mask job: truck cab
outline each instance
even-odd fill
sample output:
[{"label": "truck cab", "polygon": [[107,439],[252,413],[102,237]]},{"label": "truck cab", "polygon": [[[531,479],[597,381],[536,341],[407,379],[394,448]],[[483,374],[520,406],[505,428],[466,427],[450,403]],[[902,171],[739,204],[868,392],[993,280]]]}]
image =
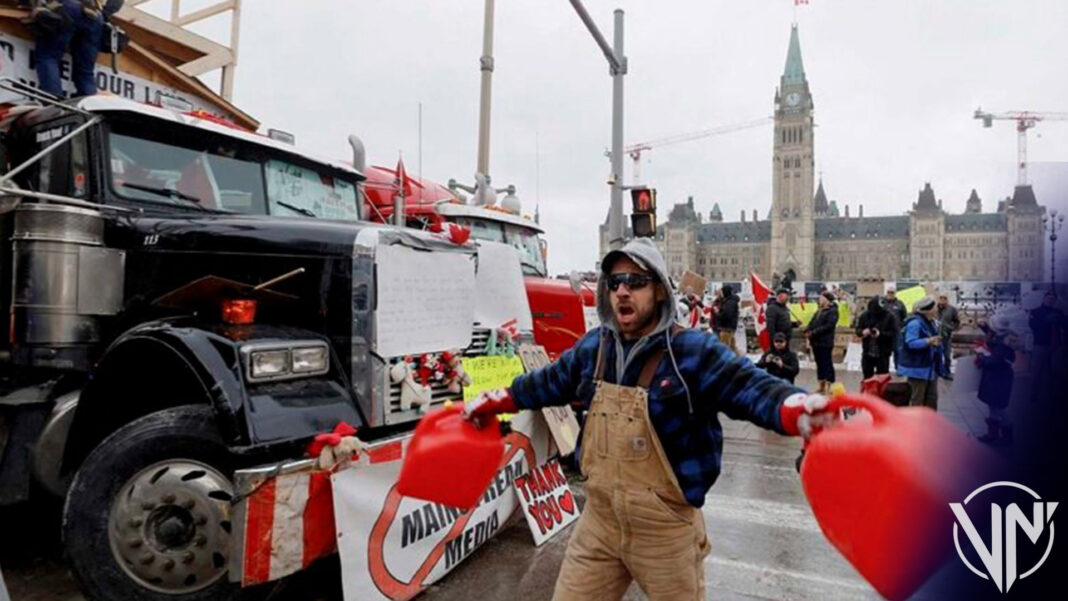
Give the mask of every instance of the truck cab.
[{"label": "truck cab", "polygon": [[[489,334],[471,314],[477,297],[493,291],[475,291],[477,244],[458,245],[439,235],[365,222],[360,195],[365,175],[349,164],[319,158],[287,142],[255,133],[206,113],[100,96],[57,102],[27,102],[0,109],[0,301],[8,314],[0,344],[0,505],[26,502],[36,488],[65,499],[62,534],[72,570],[89,599],[228,599],[239,592],[226,576],[235,550],[233,473],[237,469],[302,457],[309,439],[345,421],[369,441],[409,430],[426,410],[462,396],[442,382],[432,383],[432,395],[422,406],[405,406],[393,370],[416,355],[483,354]],[[425,293],[446,290],[449,302],[425,303]]]}]

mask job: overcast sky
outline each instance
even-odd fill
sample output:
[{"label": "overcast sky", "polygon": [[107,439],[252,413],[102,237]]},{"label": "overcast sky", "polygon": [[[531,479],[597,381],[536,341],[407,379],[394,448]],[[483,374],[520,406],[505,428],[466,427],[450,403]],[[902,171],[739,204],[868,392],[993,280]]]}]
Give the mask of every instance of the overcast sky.
[{"label": "overcast sky", "polygon": [[[796,13],[805,68],[815,101],[817,167],[830,198],[841,204],[864,205],[866,215],[902,214],[929,180],[948,211],[961,213],[970,190],[976,187],[988,211],[1013,191],[1017,137],[1010,121],[985,130],[972,116],[974,109],[1067,111],[1068,1],[816,0],[795,10],[792,0],[586,0],[585,4],[610,40],[613,8],[626,10],[626,144],[755,119],[772,114],[774,92],[785,63],[790,27]],[[438,181],[473,181],[476,157],[483,0],[245,0],[235,101],[265,125],[295,132],[299,143],[329,156],[348,157],[347,133],[363,137],[372,164],[394,165],[400,151],[410,172],[419,173],[418,104],[423,102],[422,175]],[[597,256],[597,226],[607,214],[611,86],[606,61],[566,0],[498,0],[497,7],[490,172],[496,185],[514,183],[528,213],[540,197],[542,223],[548,232],[550,272],[592,268]],[[771,204],[771,125],[651,150],[643,158],[642,179],[657,187],[661,216],[690,194],[705,217],[717,201],[730,222],[756,208],[763,218]],[[1040,202],[1068,204],[1068,121],[1042,123],[1029,134],[1033,177]],[[210,0],[184,0],[183,9],[194,10]],[[205,22],[203,30],[213,35],[223,24]]]}]

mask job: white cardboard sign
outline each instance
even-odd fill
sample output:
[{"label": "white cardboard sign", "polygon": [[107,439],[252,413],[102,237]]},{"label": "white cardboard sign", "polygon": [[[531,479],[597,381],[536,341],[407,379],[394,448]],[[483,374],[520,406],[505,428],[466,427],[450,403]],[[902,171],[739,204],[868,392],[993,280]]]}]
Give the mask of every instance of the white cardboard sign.
[{"label": "white cardboard sign", "polygon": [[580,513],[574,495],[570,490],[561,466],[557,460],[553,459],[524,474],[517,475],[514,480],[514,487],[524,514],[534,539],[535,545],[539,546],[563,530],[578,518]]},{"label": "white cardboard sign", "polygon": [[468,254],[453,252],[430,252],[397,245],[379,245],[376,252],[377,279],[376,336],[376,350],[382,358],[468,347],[471,341],[475,299],[475,276],[474,257]]}]

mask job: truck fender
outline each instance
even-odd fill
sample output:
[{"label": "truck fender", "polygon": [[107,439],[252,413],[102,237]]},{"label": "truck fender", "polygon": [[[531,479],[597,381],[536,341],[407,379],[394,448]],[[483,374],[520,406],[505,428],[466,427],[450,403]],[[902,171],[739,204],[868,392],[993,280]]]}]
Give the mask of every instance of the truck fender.
[{"label": "truck fender", "polygon": [[166,322],[153,322],[135,327],[118,337],[106,350],[95,367],[77,405],[70,428],[70,436],[64,452],[63,472],[72,472],[84,457],[109,434],[125,424],[145,415],[175,406],[204,403],[213,407],[223,439],[233,445],[248,445],[249,436],[239,415],[244,403],[244,389],[238,369],[236,350],[232,342],[216,334],[195,327],[182,327]]}]

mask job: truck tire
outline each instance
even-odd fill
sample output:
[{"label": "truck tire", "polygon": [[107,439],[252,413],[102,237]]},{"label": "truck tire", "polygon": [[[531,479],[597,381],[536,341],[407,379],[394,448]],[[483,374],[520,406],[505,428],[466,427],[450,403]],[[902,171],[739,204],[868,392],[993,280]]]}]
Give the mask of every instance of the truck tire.
[{"label": "truck tire", "polygon": [[70,567],[88,598],[94,601],[224,601],[240,598],[240,588],[228,582],[227,573],[232,549],[231,514],[233,460],[219,434],[210,407],[190,404],[153,413],[119,428],[92,451],[76,473],[66,499],[63,520],[63,539]]}]

